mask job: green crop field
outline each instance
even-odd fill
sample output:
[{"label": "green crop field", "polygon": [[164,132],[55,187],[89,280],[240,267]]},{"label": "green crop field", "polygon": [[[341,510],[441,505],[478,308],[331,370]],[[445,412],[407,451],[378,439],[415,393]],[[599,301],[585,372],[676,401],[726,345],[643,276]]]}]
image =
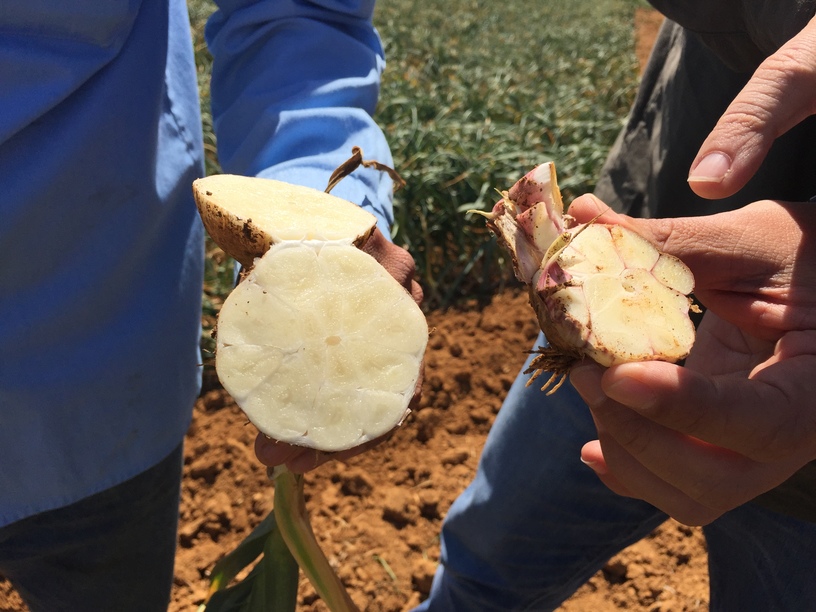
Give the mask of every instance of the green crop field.
[{"label": "green crop field", "polygon": [[[374,18],[386,50],[387,64],[377,116],[391,143],[397,171],[407,180],[407,186],[395,195],[396,219],[392,234],[396,243],[406,247],[417,261],[418,276],[426,293],[426,308],[444,308],[465,298],[489,296],[510,280],[507,261],[485,230],[482,218],[465,212],[470,209],[488,210],[497,198],[495,190],[506,189],[535,164],[554,159],[566,201],[593,188],[595,177],[624,120],[638,83],[633,33],[634,12],[643,0],[508,0],[502,3],[473,0],[380,0]],[[218,171],[216,142],[212,133],[207,94],[210,59],[203,41],[203,24],[214,8],[209,0],[189,0],[198,63],[209,173]],[[211,248],[205,297],[205,318],[211,316],[231,280],[229,265],[216,249]]]}]

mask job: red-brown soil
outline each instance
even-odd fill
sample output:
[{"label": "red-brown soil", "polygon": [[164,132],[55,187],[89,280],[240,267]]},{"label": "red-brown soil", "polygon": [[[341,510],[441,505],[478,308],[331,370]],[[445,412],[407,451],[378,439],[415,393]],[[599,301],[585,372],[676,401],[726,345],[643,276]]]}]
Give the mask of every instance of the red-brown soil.
[{"label": "red-brown soil", "polygon": [[635,48],[641,75],[644,69],[658,31],[664,20],[663,15],[656,10],[645,8],[638,8],[635,12]]},{"label": "red-brown soil", "polygon": [[[407,611],[427,594],[439,552],[438,534],[448,506],[472,478],[485,437],[506,393],[538,331],[524,292],[507,291],[486,305],[470,304],[460,310],[430,314],[431,336],[426,360],[427,372],[421,404],[389,442],[348,462],[327,464],[306,476],[307,505],[317,537],[362,611]],[[272,487],[253,453],[254,429],[219,387],[212,386],[198,399],[186,443],[181,520],[171,612],[193,612],[206,595],[208,572],[219,557],[230,550],[272,509]],[[656,611],[707,610],[707,566],[701,532],[670,521],[649,537],[618,554],[563,606],[565,612],[627,609]],[[301,580],[299,611],[327,610],[306,580]],[[22,604],[6,583],[0,583],[0,611],[23,610]]]},{"label": "red-brown soil", "polygon": [[[361,610],[396,612],[409,609],[427,594],[438,557],[438,538],[441,522],[451,502],[472,478],[487,431],[538,330],[523,292],[508,291],[483,306],[474,303],[463,309],[429,315],[432,332],[427,355],[427,374],[420,406],[387,444],[347,462],[324,465],[306,477],[307,502],[315,532]],[[187,443],[180,537],[172,611],[192,611],[205,595],[207,572],[220,555],[231,549],[272,507],[272,488],[252,452],[255,430],[219,388],[205,392],[195,407],[194,421]],[[618,555],[563,607],[564,611],[630,609],[659,610],[701,610],[707,607],[706,561],[700,532],[670,522],[651,536]],[[304,578],[301,582],[299,610],[327,610]]]},{"label": "red-brown soil", "polygon": [[[439,553],[438,534],[447,509],[473,476],[485,437],[506,393],[538,331],[524,293],[510,289],[484,306],[474,302],[460,309],[430,314],[431,335],[426,362],[427,372],[420,406],[389,442],[346,463],[329,463],[306,476],[307,505],[318,539],[361,610],[397,612],[410,609],[427,595]],[[230,550],[272,509],[272,487],[253,453],[254,430],[221,389],[211,381],[196,404],[186,444],[180,531],[171,612],[193,612],[206,596],[208,573],[217,559]],[[705,546],[701,531],[669,521],[647,538],[618,554],[560,609],[564,612],[605,612],[620,609],[660,612],[708,609],[708,584]],[[661,19],[652,12],[638,11],[639,56],[646,54]],[[327,610],[304,578],[300,580],[299,611]],[[17,612],[25,608],[8,583],[0,581],[0,612]]]}]

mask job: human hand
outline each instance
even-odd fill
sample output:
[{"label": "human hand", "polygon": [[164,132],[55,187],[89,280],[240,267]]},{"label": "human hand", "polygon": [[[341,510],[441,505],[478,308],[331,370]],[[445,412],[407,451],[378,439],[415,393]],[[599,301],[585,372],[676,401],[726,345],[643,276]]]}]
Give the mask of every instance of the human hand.
[{"label": "human hand", "polygon": [[[346,460],[378,445],[391,437],[390,433],[350,449],[330,453],[278,441],[259,433],[255,442],[255,452],[258,459],[264,464],[271,467],[285,465],[293,473],[305,473],[333,459]],[[361,249],[374,257],[411,294],[417,304],[421,304],[423,297],[422,289],[414,278],[415,268],[414,260],[406,250],[393,244],[376,228]],[[419,402],[422,380],[421,375],[414,390],[414,395],[411,402],[412,407]]]},{"label": "human hand", "polygon": [[[816,220],[806,204],[785,204],[765,201],[738,210],[708,217],[683,219],[637,220],[607,212],[599,221],[626,224],[690,265],[697,279],[696,295],[708,309],[685,367],[659,362],[625,364],[604,370],[595,364],[575,368],[571,380],[591,408],[599,439],[583,446],[582,457],[608,487],[620,494],[644,499],[685,524],[706,524],[731,509],[780,484],[816,456],[816,403],[811,386],[816,373]],[[587,196],[575,200],[569,212],[583,222],[605,208],[593,197]]]},{"label": "human hand", "polygon": [[689,184],[693,191],[702,197],[713,199],[728,197],[744,186],[757,170],[769,151],[775,139],[816,111],[816,19],[815,17],[801,31],[761,64],[746,85],[729,106],[701,147],[691,166]]}]

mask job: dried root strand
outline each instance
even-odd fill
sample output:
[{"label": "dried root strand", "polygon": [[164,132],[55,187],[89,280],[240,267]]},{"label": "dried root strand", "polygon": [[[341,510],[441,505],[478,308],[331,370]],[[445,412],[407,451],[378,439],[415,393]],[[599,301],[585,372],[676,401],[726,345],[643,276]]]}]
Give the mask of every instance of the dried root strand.
[{"label": "dried root strand", "polygon": [[[546,391],[547,396],[554,394],[563,384],[566,380],[568,376],[568,372],[555,372],[550,375],[545,384],[541,387],[540,391]],[[536,370],[531,377],[527,384],[529,385],[543,370]]]},{"label": "dried root strand", "polygon": [[567,379],[571,368],[583,358],[579,353],[568,353],[550,346],[541,347],[529,352],[538,354],[530,363],[529,367],[525,369],[524,374],[531,374],[525,386],[530,386],[536,378],[545,372],[550,372],[550,376],[540,390],[545,391],[547,396],[557,392]]},{"label": "dried root strand", "polygon": [[333,188],[344,178],[349,175],[360,166],[374,168],[380,171],[385,172],[391,177],[394,182],[394,190],[396,191],[405,186],[406,182],[395,170],[384,164],[373,160],[364,160],[362,149],[355,145],[352,149],[352,156],[335,169],[330,178],[325,192],[330,193]]}]

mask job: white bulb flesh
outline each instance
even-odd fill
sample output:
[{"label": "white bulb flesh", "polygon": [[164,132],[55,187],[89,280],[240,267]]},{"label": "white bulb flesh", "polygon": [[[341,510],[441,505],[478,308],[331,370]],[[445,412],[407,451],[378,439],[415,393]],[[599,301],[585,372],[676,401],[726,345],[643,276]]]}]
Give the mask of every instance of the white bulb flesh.
[{"label": "white bulb flesh", "polygon": [[346,241],[359,246],[369,237],[377,221],[372,214],[356,205],[341,198],[313,189],[275,180],[233,175],[213,175],[194,181],[193,190],[196,202],[207,231],[219,246],[247,268],[251,266],[255,258],[263,256],[271,245],[286,241]]},{"label": "white bulb flesh", "polygon": [[695,338],[695,329],[688,312],[694,308],[688,295],[694,290],[694,279],[690,270],[679,259],[661,252],[643,237],[623,227],[592,222],[580,226],[564,212],[553,163],[548,162],[533,169],[508,190],[487,216],[488,226],[512,255],[515,275],[529,286],[531,302],[550,346],[538,349],[529,372],[551,371],[561,380],[575,363],[587,356],[606,366],[629,361],[660,360],[676,362],[688,355]]},{"label": "white bulb flesh", "polygon": [[[622,227],[594,224],[571,230],[575,237],[536,279],[538,286],[539,314],[549,319],[569,345],[604,365],[654,359],[677,361],[686,356],[695,338],[694,327],[688,315],[690,303],[686,295],[693,287],[693,277],[687,267],[676,258],[659,252],[653,245],[638,235]],[[567,281],[544,288],[541,275],[557,270]]]},{"label": "white bulb flesh", "polygon": [[255,265],[224,303],[218,320],[216,366],[221,383],[260,431],[275,439],[327,451],[344,450],[385,434],[404,418],[418,379],[428,335],[426,320],[410,294],[371,256],[344,242],[287,241],[274,245]]}]

